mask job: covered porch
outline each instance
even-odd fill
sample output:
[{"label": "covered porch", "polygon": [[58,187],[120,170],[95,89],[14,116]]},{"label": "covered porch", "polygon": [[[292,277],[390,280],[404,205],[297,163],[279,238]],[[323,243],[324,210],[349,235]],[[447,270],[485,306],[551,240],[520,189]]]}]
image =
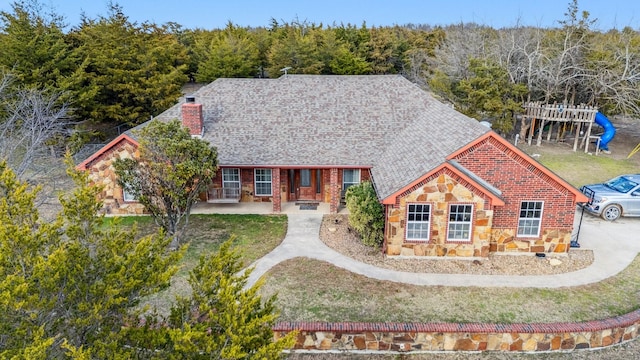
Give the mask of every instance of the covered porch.
[{"label": "covered porch", "polygon": [[[263,202],[257,203],[246,202],[230,203],[215,203],[200,201],[192,209],[192,214],[275,214],[272,203]],[[280,214],[308,214],[312,213],[321,214],[330,214],[330,207],[328,203],[320,203],[313,209],[305,207],[301,207],[294,202],[286,202],[282,204]],[[346,207],[340,207],[337,213],[342,214],[348,214]]]},{"label": "covered porch", "polygon": [[[230,210],[242,204],[249,204],[253,211],[266,211],[264,213],[284,213],[296,211],[321,211],[325,213],[339,213],[343,209],[342,200],[345,189],[362,181],[370,179],[369,168],[353,168],[288,166],[284,167],[261,168],[257,167],[222,167],[206,193],[201,196],[202,202]],[[269,207],[268,211],[259,209]]]}]

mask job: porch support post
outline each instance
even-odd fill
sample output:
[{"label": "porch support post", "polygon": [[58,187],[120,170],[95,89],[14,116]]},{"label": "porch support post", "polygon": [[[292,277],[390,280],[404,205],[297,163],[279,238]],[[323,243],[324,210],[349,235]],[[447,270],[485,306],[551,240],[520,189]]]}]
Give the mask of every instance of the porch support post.
[{"label": "porch support post", "polygon": [[339,207],[341,187],[338,181],[338,168],[331,168],[330,171],[330,213],[334,214],[338,212],[338,207]]},{"label": "porch support post", "polygon": [[272,168],[272,195],[273,213],[281,213],[281,184],[280,168]]}]

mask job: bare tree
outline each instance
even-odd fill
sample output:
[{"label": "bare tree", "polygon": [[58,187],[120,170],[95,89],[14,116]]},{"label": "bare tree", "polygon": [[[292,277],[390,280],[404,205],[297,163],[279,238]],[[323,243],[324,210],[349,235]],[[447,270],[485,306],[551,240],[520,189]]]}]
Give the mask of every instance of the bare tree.
[{"label": "bare tree", "polygon": [[588,77],[584,83],[584,89],[591,98],[590,102],[598,102],[599,106],[608,108],[608,110],[635,116],[640,116],[640,104],[638,100],[640,96],[640,34],[628,28],[619,31],[611,31],[605,34],[600,34],[597,40],[593,42],[592,51],[599,56],[592,56],[588,65],[590,72]]},{"label": "bare tree", "polygon": [[38,200],[43,203],[56,198],[54,192],[62,178],[66,179],[61,161],[53,152],[53,148],[70,134],[72,122],[68,116],[69,110],[68,104],[61,101],[59,93],[52,93],[37,89],[17,89],[13,87],[13,80],[10,74],[3,74],[0,78],[0,159],[6,161],[8,165],[21,180],[43,185],[42,197]]},{"label": "bare tree", "polygon": [[594,33],[590,29],[596,20],[590,19],[587,11],[579,11],[577,0],[572,0],[569,4],[564,20],[558,21],[562,28],[557,30],[551,30],[547,33],[548,39],[545,39],[545,55],[541,65],[541,81],[546,84],[544,96],[544,101],[550,101],[554,100],[573,104],[586,102],[587,96],[583,90],[584,81],[588,78],[587,58]]},{"label": "bare tree", "polygon": [[[543,96],[546,85],[543,80],[543,76],[544,44],[543,46],[544,32],[542,29],[533,27],[525,27],[517,25],[511,28],[502,29],[498,33],[496,52],[493,56],[498,64],[505,68],[512,83],[526,85],[528,92],[526,102],[534,100],[538,100]],[[522,117],[520,127],[520,136],[524,137],[530,125]]]},{"label": "bare tree", "polygon": [[469,68],[471,59],[486,59],[497,52],[493,48],[495,44],[496,31],[488,27],[482,26],[475,24],[460,24],[455,26],[450,26],[445,28],[446,36],[446,40],[441,46],[436,49],[433,66],[441,71],[454,81],[466,78],[471,75]]}]

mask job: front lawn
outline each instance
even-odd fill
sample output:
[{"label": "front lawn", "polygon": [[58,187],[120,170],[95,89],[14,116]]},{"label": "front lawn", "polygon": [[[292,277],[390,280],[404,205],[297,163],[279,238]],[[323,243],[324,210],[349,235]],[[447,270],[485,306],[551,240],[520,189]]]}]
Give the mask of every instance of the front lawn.
[{"label": "front lawn", "polygon": [[[287,226],[287,215],[262,215],[240,214],[192,214],[189,219],[189,224],[183,238],[189,245],[181,264],[184,273],[196,265],[201,254],[210,254],[215,252],[221,243],[234,236],[233,246],[237,249],[240,255],[240,259],[243,264],[248,265],[273,250],[285,237]],[[118,218],[122,226],[132,227],[136,223],[139,235],[151,234],[158,229],[152,218],[148,216],[122,216]],[[107,226],[113,222],[113,218],[108,217],[103,219]]]},{"label": "front lawn", "polygon": [[[616,276],[595,284],[558,289],[419,286],[376,280],[344,270],[328,263],[310,259],[293,259],[275,266],[267,275],[267,280],[261,291],[264,296],[278,294],[276,305],[281,311],[280,321],[363,322],[455,322],[518,323],[580,321],[602,319],[627,313],[640,307],[640,256],[626,269]],[[422,274],[415,276],[430,276]]]},{"label": "front lawn", "polygon": [[[280,244],[286,234],[287,226],[287,217],[283,215],[205,214],[192,214],[189,219],[189,224],[183,237],[188,243],[188,247],[180,264],[180,271],[173,277],[170,288],[147,298],[143,306],[148,305],[152,307],[157,307],[160,313],[166,314],[170,307],[176,295],[186,296],[190,290],[188,283],[188,273],[198,262],[201,255],[215,254],[220,244],[234,236],[233,246],[240,256],[240,260],[246,267],[268,253]],[[157,226],[150,216],[127,216],[119,218],[121,226],[131,227],[136,223],[140,235],[150,234],[157,230]],[[105,218],[105,225],[108,226],[113,222],[113,218]]]}]

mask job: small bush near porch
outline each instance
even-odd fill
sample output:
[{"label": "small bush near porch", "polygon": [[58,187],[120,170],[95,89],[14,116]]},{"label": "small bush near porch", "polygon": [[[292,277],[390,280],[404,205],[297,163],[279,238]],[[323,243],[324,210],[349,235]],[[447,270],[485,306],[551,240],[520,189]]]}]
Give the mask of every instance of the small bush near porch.
[{"label": "small bush near porch", "polygon": [[378,248],[382,246],[384,231],[384,210],[378,199],[374,188],[371,182],[366,181],[356,185],[350,186],[347,190],[345,195],[347,208],[349,211],[349,223],[359,234],[363,243],[366,245]]}]

